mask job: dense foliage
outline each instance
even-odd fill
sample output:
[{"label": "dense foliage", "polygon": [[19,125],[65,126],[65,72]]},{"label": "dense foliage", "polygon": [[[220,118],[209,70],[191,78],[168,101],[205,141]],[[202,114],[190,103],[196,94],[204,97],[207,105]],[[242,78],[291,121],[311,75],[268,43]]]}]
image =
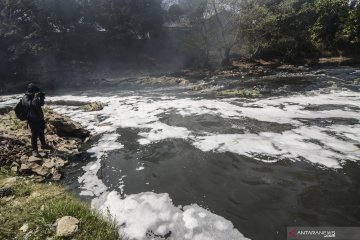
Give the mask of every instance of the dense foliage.
[{"label": "dense foliage", "polygon": [[134,40],[145,40],[155,36],[160,31],[162,24],[162,15],[161,0],[42,0],[0,0],[0,50],[1,72],[9,72],[14,73],[23,71],[24,67],[32,64],[47,63],[58,59],[75,60],[85,60],[98,57],[100,52],[105,53],[121,53],[121,47],[127,46]]},{"label": "dense foliage", "polygon": [[[335,55],[353,53],[359,53],[360,49],[359,37],[360,33],[360,7],[359,0],[238,0],[180,0],[179,4],[171,10],[189,18],[194,34],[187,40],[194,45],[187,43],[187,45],[198,50],[197,45],[202,45],[203,64],[207,65],[209,53],[220,50],[223,64],[229,64],[229,51],[242,54],[254,58],[278,58],[285,61],[292,61],[306,57],[315,57],[325,53]],[[195,17],[196,21],[191,20]]]},{"label": "dense foliage", "polygon": [[[288,62],[306,57],[315,57],[325,53],[335,55],[351,53],[355,54],[360,52],[360,0],[182,0],[174,1],[167,7],[163,7],[167,0],[0,0],[0,74],[13,74],[24,73],[34,65],[38,67],[65,61],[91,61],[105,56],[124,58],[126,52],[132,49],[139,54],[151,45],[154,52],[161,51],[166,45],[170,45],[187,58],[187,64],[194,66],[209,66],[217,59],[225,65],[231,64],[231,53],[252,58],[277,58]],[[186,29],[186,36],[176,37],[176,41],[166,40],[164,22],[182,23],[182,30]],[[173,30],[178,31],[175,23]]]}]

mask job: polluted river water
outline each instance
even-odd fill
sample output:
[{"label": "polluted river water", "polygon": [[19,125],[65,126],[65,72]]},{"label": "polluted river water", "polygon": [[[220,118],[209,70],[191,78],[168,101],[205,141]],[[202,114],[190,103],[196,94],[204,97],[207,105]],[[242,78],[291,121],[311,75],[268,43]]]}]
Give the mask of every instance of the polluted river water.
[{"label": "polluted river water", "polygon": [[[120,233],[134,239],[191,239],[198,240],[265,239],[286,239],[286,226],[358,226],[360,222],[360,84],[360,69],[339,67],[311,71],[304,73],[282,73],[245,80],[222,80],[209,84],[205,83],[201,92],[182,87],[126,91],[119,89],[95,90],[48,97],[47,100],[55,111],[67,115],[91,131],[93,137],[86,147],[87,155],[68,172],[65,182],[80,196],[91,201],[92,206],[116,219]],[[218,93],[221,89],[252,87],[256,85],[261,90],[262,95],[250,97],[221,97]],[[94,112],[83,112],[78,104],[98,101],[106,104],[103,110]],[[1,96],[0,107],[13,105],[19,96]]]}]

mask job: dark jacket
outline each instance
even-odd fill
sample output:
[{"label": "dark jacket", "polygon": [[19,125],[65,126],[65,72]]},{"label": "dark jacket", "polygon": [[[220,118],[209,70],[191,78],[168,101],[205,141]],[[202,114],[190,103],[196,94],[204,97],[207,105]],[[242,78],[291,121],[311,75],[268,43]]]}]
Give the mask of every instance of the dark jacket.
[{"label": "dark jacket", "polygon": [[44,121],[44,115],[41,107],[44,105],[44,97],[40,95],[36,95],[36,97],[34,93],[27,93],[23,96],[22,101],[23,105],[29,110],[28,120],[32,122],[40,121]]}]

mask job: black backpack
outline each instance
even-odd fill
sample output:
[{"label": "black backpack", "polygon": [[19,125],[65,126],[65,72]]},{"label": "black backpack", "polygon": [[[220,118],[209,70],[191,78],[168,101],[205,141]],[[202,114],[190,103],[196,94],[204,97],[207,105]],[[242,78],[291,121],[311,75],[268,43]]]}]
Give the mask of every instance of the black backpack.
[{"label": "black backpack", "polygon": [[19,120],[24,121],[28,120],[29,110],[28,108],[23,105],[22,100],[22,98],[17,104],[14,109],[16,116]]}]

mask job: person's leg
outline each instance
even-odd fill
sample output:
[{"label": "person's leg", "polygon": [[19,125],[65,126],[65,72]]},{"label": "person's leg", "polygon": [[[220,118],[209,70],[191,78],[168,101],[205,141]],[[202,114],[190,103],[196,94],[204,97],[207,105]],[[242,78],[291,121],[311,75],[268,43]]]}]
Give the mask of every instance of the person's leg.
[{"label": "person's leg", "polygon": [[38,131],[38,125],[34,122],[29,121],[29,125],[31,130],[31,138],[32,152],[34,156],[40,155],[38,154],[38,150],[37,141],[39,129]]},{"label": "person's leg", "polygon": [[39,129],[39,137],[41,144],[41,149],[52,150],[53,150],[53,147],[51,146],[46,143],[45,134],[45,121],[41,121],[43,122],[40,122]]},{"label": "person's leg", "polygon": [[38,131],[40,141],[42,146],[46,146],[47,145],[46,143],[45,136],[44,131],[45,133],[45,122],[40,122],[39,125],[39,133]]}]

